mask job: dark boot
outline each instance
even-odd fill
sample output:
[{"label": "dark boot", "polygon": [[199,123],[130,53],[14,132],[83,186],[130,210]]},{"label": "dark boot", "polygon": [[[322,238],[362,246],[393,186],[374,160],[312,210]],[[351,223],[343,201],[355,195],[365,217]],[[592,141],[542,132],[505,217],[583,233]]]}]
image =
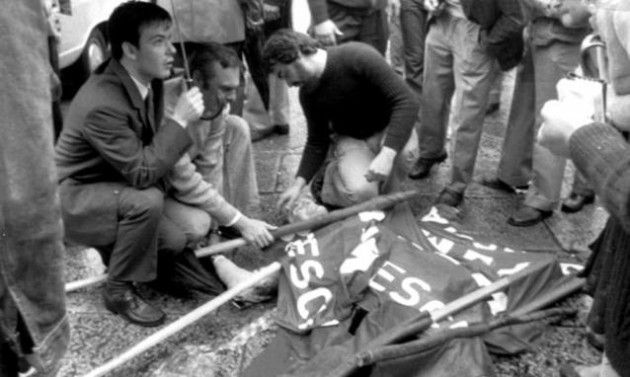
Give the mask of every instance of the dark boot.
[{"label": "dark boot", "polygon": [[408,175],[412,179],[421,179],[427,177],[429,174],[433,165],[438,164],[446,160],[447,154],[446,153],[434,158],[428,158],[420,157],[412,168]]},{"label": "dark boot", "polygon": [[134,286],[129,282],[122,282],[109,280],[104,291],[104,303],[106,308],[112,312],[120,315],[129,322],[142,326],[149,327],[159,326],[163,323],[166,317],[165,313],[145,301],[136,291]]}]

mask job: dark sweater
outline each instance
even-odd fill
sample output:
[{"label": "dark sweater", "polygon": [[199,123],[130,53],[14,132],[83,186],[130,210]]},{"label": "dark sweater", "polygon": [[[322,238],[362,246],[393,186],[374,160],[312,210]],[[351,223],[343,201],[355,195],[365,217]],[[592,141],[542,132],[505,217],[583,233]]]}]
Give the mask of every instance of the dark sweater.
[{"label": "dark sweater", "polygon": [[570,141],[571,157],[578,168],[594,187],[611,216],[597,244],[607,250],[593,250],[605,256],[603,260],[602,270],[598,274],[598,288],[606,292],[602,294],[595,293],[595,297],[605,297],[604,311],[606,354],[616,372],[623,377],[630,377],[630,148],[619,132],[609,125],[596,123],[582,128],[575,132]]},{"label": "dark sweater", "polygon": [[308,133],[307,140],[297,175],[308,182],[322,165],[325,160],[330,143],[330,132],[359,139],[365,139],[387,128],[384,145],[398,151],[402,149],[408,140],[418,113],[419,105],[412,92],[375,49],[365,44],[352,42],[328,49],[328,57],[324,71],[317,82],[300,88],[300,101],[307,120]]}]

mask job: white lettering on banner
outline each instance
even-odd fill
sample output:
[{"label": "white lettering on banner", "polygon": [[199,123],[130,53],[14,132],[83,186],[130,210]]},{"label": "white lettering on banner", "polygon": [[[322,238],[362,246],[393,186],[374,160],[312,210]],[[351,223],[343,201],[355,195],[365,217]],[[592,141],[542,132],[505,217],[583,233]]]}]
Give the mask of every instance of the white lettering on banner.
[{"label": "white lettering on banner", "polygon": [[444,303],[438,300],[432,300],[422,306],[419,310],[422,311],[426,311],[430,312],[436,310],[441,309],[445,307]]},{"label": "white lettering on banner", "polygon": [[386,215],[383,211],[368,211],[364,212],[359,212],[358,216],[361,222],[380,221],[384,220]]},{"label": "white lettering on banner", "polygon": [[286,251],[289,257],[295,257],[297,254],[302,255],[306,255],[308,250],[312,256],[317,257],[320,255],[319,251],[318,242],[313,233],[309,233],[303,240],[297,240],[290,243],[285,247],[285,251]]},{"label": "white lettering on banner", "polygon": [[482,244],[477,242],[473,242],[473,246],[478,249],[492,251],[497,250],[497,245],[493,244]]},{"label": "white lettering on banner", "polygon": [[510,269],[506,268],[507,269],[499,269],[496,273],[500,276],[511,275],[520,271],[528,267],[531,264],[528,262],[521,262],[523,263],[519,263],[514,267]]},{"label": "white lettering on banner", "polygon": [[432,207],[428,213],[421,219],[421,221],[426,222],[433,222],[441,224],[448,224],[448,220],[442,217],[436,207]]},{"label": "white lettering on banner", "polygon": [[372,277],[369,282],[369,286],[374,289],[380,292],[385,291],[386,287],[376,282],[375,279],[379,276],[386,280],[386,281],[391,282],[395,280],[394,275],[387,271],[385,267],[391,267],[395,269],[401,273],[405,273],[405,270],[395,265],[389,261],[385,261],[383,265]]},{"label": "white lettering on banner", "polygon": [[569,275],[576,272],[582,271],[584,267],[582,265],[570,263],[560,263],[560,267],[563,274],[564,275]]},{"label": "white lettering on banner", "polygon": [[359,271],[366,272],[379,256],[379,252],[376,245],[376,241],[374,238],[370,238],[361,243],[354,248],[349,257],[344,260],[339,269],[340,273],[343,275],[347,275]]},{"label": "white lettering on banner", "polygon": [[441,253],[447,254],[451,251],[455,244],[454,242],[448,239],[444,238],[439,238],[436,236],[429,233],[430,234],[426,234],[427,236],[428,241]]},{"label": "white lettering on banner", "polygon": [[390,292],[390,296],[392,300],[402,305],[412,307],[418,305],[420,301],[420,296],[417,290],[413,289],[413,285],[417,285],[422,289],[430,293],[431,289],[429,284],[422,280],[418,278],[414,277],[408,277],[403,279],[401,283],[401,289],[409,296],[405,297],[397,292]]},{"label": "white lettering on banner", "polygon": [[[323,287],[322,287],[309,291],[299,296],[296,303],[297,309],[300,316],[305,320],[317,314],[326,310],[327,304],[331,301],[332,297],[331,291]],[[307,304],[311,302],[320,298],[324,301],[319,305],[314,305],[313,308],[318,308],[317,312],[313,313],[307,308]]]},{"label": "white lettering on banner", "polygon": [[494,262],[493,258],[489,256],[484,255],[473,250],[468,249],[463,256],[463,258],[470,261],[479,260],[485,264],[489,266]]},{"label": "white lettering on banner", "polygon": [[314,274],[318,279],[322,279],[324,275],[324,269],[320,262],[313,260],[305,260],[300,266],[300,270],[302,277],[298,274],[298,268],[294,265],[290,265],[289,270],[290,275],[290,279],[293,285],[300,289],[306,289],[312,279],[309,270],[312,269]]},{"label": "white lettering on banner", "polygon": [[450,329],[464,328],[468,327],[468,322],[466,321],[461,321],[454,323],[449,326]]}]

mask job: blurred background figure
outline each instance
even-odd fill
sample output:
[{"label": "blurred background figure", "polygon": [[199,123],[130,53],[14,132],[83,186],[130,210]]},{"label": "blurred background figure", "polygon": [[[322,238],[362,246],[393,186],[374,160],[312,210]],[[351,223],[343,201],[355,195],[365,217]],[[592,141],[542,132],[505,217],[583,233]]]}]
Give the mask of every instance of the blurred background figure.
[{"label": "blurred background figure", "polygon": [[51,93],[53,72],[49,62],[49,43],[50,29],[42,2],[4,2],[0,14],[0,49],[3,54],[0,64],[3,80],[3,89],[0,93],[0,112],[3,122],[0,132],[0,228],[0,377],[17,377],[20,372],[25,373],[34,367],[41,376],[54,376],[59,368],[59,362],[66,351],[69,337],[69,327],[66,313],[63,277],[63,234],[53,156],[53,116],[51,110],[52,97]]}]

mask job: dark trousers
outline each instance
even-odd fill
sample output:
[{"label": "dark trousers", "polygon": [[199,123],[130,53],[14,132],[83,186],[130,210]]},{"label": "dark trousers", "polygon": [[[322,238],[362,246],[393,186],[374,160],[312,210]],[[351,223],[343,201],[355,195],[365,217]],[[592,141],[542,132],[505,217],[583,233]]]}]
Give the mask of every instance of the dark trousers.
[{"label": "dark trousers", "polygon": [[400,22],[403,44],[405,75],[405,80],[417,96],[417,98],[421,99],[424,67],[424,57],[425,41],[427,28],[426,23],[427,13],[424,8],[422,0],[401,0],[400,5]]},{"label": "dark trousers", "polygon": [[350,41],[357,41],[366,43],[373,46],[383,55],[385,54],[389,37],[387,18],[386,11],[382,9],[368,11],[361,9],[356,9],[343,6],[333,2],[327,2],[330,19],[333,21],[343,34],[337,37],[338,43],[344,43]]},{"label": "dark trousers", "polygon": [[68,183],[64,181],[60,187],[63,215],[66,226],[66,238],[72,241],[94,247],[99,251],[108,267],[109,278],[117,281],[146,282],[154,280],[157,274],[158,254],[177,254],[187,246],[187,236],[181,228],[163,215],[165,193],[156,187],[141,190],[119,184],[106,183],[84,184]]}]

